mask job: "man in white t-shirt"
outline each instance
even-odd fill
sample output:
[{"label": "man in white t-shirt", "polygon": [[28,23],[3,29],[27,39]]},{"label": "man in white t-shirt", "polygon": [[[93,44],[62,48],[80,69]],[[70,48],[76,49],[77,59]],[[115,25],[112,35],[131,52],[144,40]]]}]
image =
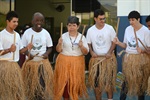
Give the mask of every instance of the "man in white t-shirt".
[{"label": "man in white t-shirt", "polygon": [[3,100],[21,100],[25,99],[24,94],[23,80],[22,79],[20,68],[17,62],[18,62],[19,58],[19,53],[22,52],[23,54],[22,50],[24,51],[27,49],[22,49],[23,47],[21,43],[20,37],[18,33],[15,31],[14,30],[18,25],[18,21],[19,19],[17,13],[15,11],[11,11],[7,13],[6,18],[6,24],[7,22],[6,28],[1,31],[0,34],[0,51],[2,51],[3,51],[3,53],[1,52],[0,59],[0,84],[1,82],[0,89],[1,93],[0,95],[0,99]]},{"label": "man in white t-shirt", "polygon": [[115,31],[112,26],[105,23],[106,18],[105,17],[105,13],[101,9],[97,9],[94,13],[94,15],[95,25],[92,26],[88,29],[86,37],[89,47],[91,56],[92,56],[89,63],[89,79],[90,83],[95,90],[95,92],[96,100],[101,100],[102,93],[103,91],[107,92],[108,98],[108,100],[112,100],[113,96],[113,92],[115,89],[115,82],[117,70],[117,67],[116,58],[113,52],[115,48],[116,45],[112,42],[114,38],[116,35]]},{"label": "man in white t-shirt", "polygon": [[[123,63],[123,67],[122,69],[125,76],[125,84],[126,86],[124,88],[129,95],[138,95],[138,100],[144,100],[144,95],[147,88],[147,85],[149,73],[149,58],[147,54],[146,55],[146,51],[145,47],[150,47],[150,34],[148,28],[141,24],[140,21],[140,13],[137,11],[131,11],[128,16],[129,22],[130,22],[130,26],[127,27],[125,31],[124,40],[123,42],[120,42],[117,37],[115,38],[114,38],[113,42],[115,43],[126,50],[126,54],[124,56]],[[127,97],[122,94],[121,93],[120,100],[125,100],[126,98]]]},{"label": "man in white t-shirt", "polygon": [[[51,53],[53,44],[52,41],[50,34],[46,29],[42,28],[42,26],[44,23],[44,15],[39,12],[35,12],[32,19],[32,27],[27,29],[24,33],[22,37],[22,43],[25,48],[28,44],[32,43],[32,49],[25,53],[29,57],[26,59],[28,59],[24,64],[22,72],[23,74],[23,78],[25,82],[25,85],[27,93],[27,98],[29,99],[33,98],[39,100],[43,100],[44,97],[47,100],[50,95],[51,95],[52,91],[53,75],[53,71],[50,63],[48,59],[49,54]],[[33,83],[35,84],[30,84],[30,82]],[[38,73],[33,73],[33,72],[37,72]],[[34,88],[29,88],[32,87]]]}]

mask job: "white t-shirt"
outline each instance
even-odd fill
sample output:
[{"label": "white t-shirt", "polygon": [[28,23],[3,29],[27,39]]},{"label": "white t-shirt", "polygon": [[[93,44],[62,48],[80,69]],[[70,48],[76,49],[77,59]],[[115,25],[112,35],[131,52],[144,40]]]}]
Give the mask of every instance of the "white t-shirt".
[{"label": "white t-shirt", "polygon": [[[80,48],[79,48],[78,44],[80,40],[82,35],[79,33],[78,33],[77,37],[73,37],[69,36],[69,32],[65,32],[67,33],[62,34],[63,44],[62,48],[62,52],[61,53],[68,56],[79,56],[84,54],[82,53]],[[89,49],[85,36],[82,37],[83,46],[87,48],[88,52],[89,50]]]},{"label": "white t-shirt", "polygon": [[[2,49],[4,50],[10,48],[13,43],[14,45],[14,34],[9,33],[6,29],[5,29],[1,31],[0,34],[0,42],[2,46],[1,50]],[[15,42],[16,47],[16,51],[14,52],[15,56],[14,60],[13,61],[17,62],[18,60],[19,62],[19,50],[23,48],[21,41],[20,36],[17,32],[13,31],[16,33],[16,44]],[[13,52],[11,52],[4,55],[1,55],[0,58],[10,58],[10,59],[12,58],[13,59]],[[11,61],[13,60],[10,60],[10,62]]]},{"label": "white t-shirt", "polygon": [[[123,42],[126,43],[127,47],[126,48],[126,52],[132,54],[138,54],[136,47],[136,41],[133,27],[132,26],[128,26],[125,31],[124,40]],[[136,31],[137,38],[139,38],[146,47],[150,47],[150,34],[148,28],[143,25],[138,31]],[[144,48],[140,42],[138,40],[138,44],[140,48],[144,50]]]},{"label": "white t-shirt", "polygon": [[97,55],[105,55],[109,50],[112,44],[112,42],[114,38],[116,35],[115,31],[112,26],[111,26],[107,24],[106,23],[102,29],[97,29],[95,25],[94,25],[88,29],[86,37],[88,44],[92,44],[93,50]]},{"label": "white t-shirt", "polygon": [[53,45],[51,37],[48,31],[43,28],[42,31],[38,32],[35,32],[32,28],[28,28],[30,29],[27,29],[24,33],[22,37],[22,43],[25,48],[31,41],[32,34],[33,36],[33,40],[32,41],[33,47],[30,52],[32,54],[30,55],[34,55],[38,53],[40,53],[38,55],[40,56],[44,54],[46,52],[46,48],[48,47],[52,47]]},{"label": "white t-shirt", "polygon": [[4,50],[3,49],[1,42],[0,43],[0,50]]}]

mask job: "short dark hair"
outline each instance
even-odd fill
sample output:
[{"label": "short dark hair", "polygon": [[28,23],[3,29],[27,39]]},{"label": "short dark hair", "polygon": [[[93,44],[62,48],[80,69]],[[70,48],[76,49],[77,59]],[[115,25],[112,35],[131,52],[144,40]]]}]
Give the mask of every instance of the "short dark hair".
[{"label": "short dark hair", "polygon": [[7,20],[11,21],[12,19],[12,18],[16,17],[14,18],[18,18],[18,13],[17,15],[16,11],[9,11],[6,15],[6,20]]},{"label": "short dark hair", "polygon": [[128,16],[128,19],[133,18],[137,19],[137,21],[140,17],[140,13],[137,11],[131,11]]},{"label": "short dark hair", "polygon": [[94,17],[96,17],[96,18],[100,15],[105,15],[105,13],[102,9],[98,9],[94,11]]},{"label": "short dark hair", "polygon": [[78,25],[80,24],[79,19],[78,17],[74,16],[70,16],[68,17],[67,26],[69,23],[73,24],[74,23]]},{"label": "short dark hair", "polygon": [[147,15],[146,22],[150,21],[150,14],[148,17]]}]

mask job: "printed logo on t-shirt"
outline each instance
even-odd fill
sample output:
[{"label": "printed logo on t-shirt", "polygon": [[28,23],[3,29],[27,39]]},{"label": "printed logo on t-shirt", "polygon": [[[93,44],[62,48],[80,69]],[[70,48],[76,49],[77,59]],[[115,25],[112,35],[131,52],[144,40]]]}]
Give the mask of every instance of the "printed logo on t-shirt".
[{"label": "printed logo on t-shirt", "polygon": [[34,37],[33,42],[33,50],[40,50],[42,47],[42,39],[39,37]]},{"label": "printed logo on t-shirt", "polygon": [[96,35],[96,39],[95,42],[98,47],[103,47],[104,46],[106,42],[103,35],[98,35],[97,37]]},{"label": "printed logo on t-shirt", "polygon": [[136,49],[136,41],[135,37],[131,37],[128,41],[129,48],[132,49]]}]

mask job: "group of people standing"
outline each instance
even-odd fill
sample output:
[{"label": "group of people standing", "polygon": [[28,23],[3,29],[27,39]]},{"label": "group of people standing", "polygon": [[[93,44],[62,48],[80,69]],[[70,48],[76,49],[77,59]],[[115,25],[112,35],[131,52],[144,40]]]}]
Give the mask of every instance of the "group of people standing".
[{"label": "group of people standing", "polygon": [[[140,23],[140,16],[139,12],[135,11],[131,11],[128,16],[130,24],[131,25],[126,28],[123,42],[120,42],[113,27],[105,23],[106,18],[104,10],[98,9],[94,11],[94,18],[95,24],[89,28],[87,32],[86,37],[82,34],[78,32],[80,24],[79,19],[75,16],[69,16],[67,20],[67,29],[68,31],[62,34],[59,39],[55,50],[59,53],[56,60],[54,72],[50,63],[47,56],[51,53],[53,44],[50,34],[41,26],[44,24],[44,17],[41,13],[37,12],[33,14],[32,21],[32,27],[26,30],[21,38],[18,33],[14,31],[18,25],[18,21],[19,19],[17,14],[15,11],[11,11],[6,15],[6,19],[7,25],[5,29],[0,32],[0,79],[0,100],[52,100],[62,100],[62,96],[64,100],[79,100],[79,98],[88,98],[88,93],[85,82],[85,56],[89,53],[91,54],[91,58],[89,62],[89,82],[91,86],[94,90],[96,100],[102,100],[102,91],[107,93],[108,100],[113,100],[113,93],[116,89],[117,61],[114,52],[116,45],[118,45],[125,49],[126,53],[123,59],[123,74],[126,76],[124,81],[126,90],[125,94],[143,96],[146,92],[149,93],[150,91],[147,91],[148,85],[148,79],[150,75],[150,32],[147,27],[146,27]],[[26,55],[26,60],[21,69],[17,63],[19,60],[19,53]],[[125,100],[126,98],[120,97],[120,100]],[[147,24],[149,22],[147,18]]]}]

